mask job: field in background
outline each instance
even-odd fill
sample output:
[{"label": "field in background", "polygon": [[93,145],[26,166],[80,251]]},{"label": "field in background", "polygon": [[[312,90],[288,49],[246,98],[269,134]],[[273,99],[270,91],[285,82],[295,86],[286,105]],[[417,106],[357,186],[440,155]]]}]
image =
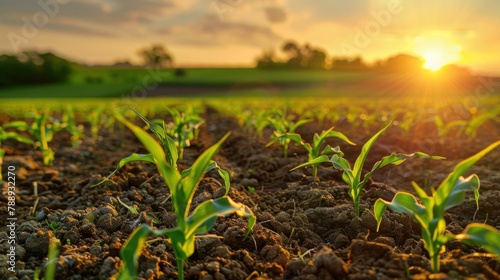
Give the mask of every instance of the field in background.
[{"label": "field in background", "polygon": [[[417,77],[413,75],[348,72],[337,72],[321,70],[309,70],[275,69],[271,70],[250,68],[209,68],[185,69],[185,76],[176,76],[173,69],[161,70],[138,68],[126,68],[122,69],[105,67],[94,67],[92,68],[79,68],[74,71],[68,82],[61,84],[54,84],[39,86],[25,86],[0,89],[0,98],[114,98],[136,96],[147,97],[167,96],[172,97],[270,97],[316,96],[327,97],[366,97],[377,96],[401,97],[402,93],[409,95],[453,95],[465,93],[473,93],[479,80],[464,84],[463,80],[449,81],[445,83],[434,77]],[[495,93],[499,92],[499,88],[494,88]]]}]

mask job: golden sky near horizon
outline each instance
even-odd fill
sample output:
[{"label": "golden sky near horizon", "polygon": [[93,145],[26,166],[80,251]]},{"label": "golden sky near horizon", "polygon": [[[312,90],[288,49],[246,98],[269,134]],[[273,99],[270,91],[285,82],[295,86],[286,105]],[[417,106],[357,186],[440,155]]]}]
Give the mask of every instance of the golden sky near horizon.
[{"label": "golden sky near horizon", "polygon": [[117,60],[129,59],[138,62],[137,50],[153,43],[163,43],[173,55],[177,65],[252,65],[263,50],[273,49],[278,50],[285,40],[291,39],[301,44],[307,43],[326,50],[330,56],[352,56],[361,55],[368,63],[399,53],[416,55],[426,60],[425,68],[436,69],[444,64],[453,63],[466,66],[476,73],[500,74],[500,2],[496,0],[364,0],[342,1],[320,0],[313,1],[295,0],[135,0],[42,0],[38,1],[18,0],[3,2],[0,11],[0,52],[7,53],[29,49],[53,51],[62,56],[85,63],[110,63]]}]

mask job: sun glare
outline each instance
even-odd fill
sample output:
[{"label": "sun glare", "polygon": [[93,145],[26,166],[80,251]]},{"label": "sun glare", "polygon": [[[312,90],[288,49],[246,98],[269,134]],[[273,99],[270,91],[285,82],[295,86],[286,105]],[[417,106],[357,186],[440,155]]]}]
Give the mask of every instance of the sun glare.
[{"label": "sun glare", "polygon": [[425,61],[423,67],[432,71],[437,71],[443,66],[448,64],[452,64],[460,60],[461,46],[452,42],[451,40],[444,36],[438,36],[435,35],[431,36],[427,36],[419,37],[415,38],[414,45],[414,51],[421,55]]},{"label": "sun glare", "polygon": [[426,70],[427,69],[434,71],[437,71],[446,64],[448,63],[443,59],[444,55],[438,51],[434,50],[431,50],[420,54],[424,57],[425,62],[423,66]]}]

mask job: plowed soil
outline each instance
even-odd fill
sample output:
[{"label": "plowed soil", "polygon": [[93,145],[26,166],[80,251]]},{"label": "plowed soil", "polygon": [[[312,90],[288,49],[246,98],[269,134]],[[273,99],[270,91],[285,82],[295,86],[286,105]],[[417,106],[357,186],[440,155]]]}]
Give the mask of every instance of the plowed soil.
[{"label": "plowed soil", "polygon": [[[432,126],[414,127],[412,135],[403,135],[397,127],[391,127],[377,142],[368,157],[367,169],[382,157],[391,153],[420,151],[448,158],[441,161],[416,159],[378,171],[364,190],[361,201],[361,219],[355,217],[354,206],[340,172],[326,164],[320,167],[318,180],[312,178],[310,169],[288,170],[306,161],[307,156],[303,148],[290,145],[289,158],[283,158],[279,147],[265,147],[271,131],[266,130],[262,139],[239,127],[236,121],[208,107],[199,137],[186,151],[180,167],[189,167],[199,154],[229,131],[233,131],[215,158],[221,167],[232,172],[230,198],[249,206],[257,216],[257,224],[249,238],[244,239],[247,221],[236,216],[221,217],[209,235],[197,237],[195,254],[186,261],[185,274],[187,279],[475,279],[500,279],[500,261],[485,253],[481,248],[456,242],[448,243],[441,259],[441,274],[431,274],[429,259],[420,236],[420,226],[409,215],[387,211],[378,233],[372,205],[379,196],[390,201],[397,191],[412,191],[411,182],[415,181],[429,192],[431,187],[437,187],[458,162],[476,153],[500,138],[500,124],[487,122],[474,139],[460,138],[443,141]],[[49,241],[53,235],[61,241],[56,275],[56,279],[110,279],[120,267],[120,249],[134,228],[143,223],[150,223],[159,228],[173,227],[176,223],[167,187],[153,164],[129,164],[114,175],[109,182],[95,188],[91,187],[113,171],[120,159],[133,153],[146,153],[145,149],[128,129],[117,127],[113,133],[101,129],[99,140],[85,138],[78,148],[72,148],[69,134],[60,131],[50,145],[55,151],[56,160],[52,167],[42,167],[41,153],[30,146],[11,141],[1,143],[6,152],[2,168],[4,173],[10,165],[16,169],[16,257],[16,273],[7,272],[7,228],[2,226],[0,245],[0,279],[32,279],[36,268],[44,275]],[[476,164],[469,172],[478,174],[481,180],[479,207],[474,220],[500,228],[500,149],[496,149]],[[159,238],[147,244],[139,261],[139,279],[177,279],[176,264],[171,245],[166,238]],[[333,146],[340,145],[349,161],[354,162],[363,145],[381,126],[364,129],[351,127],[346,123],[336,123],[336,128],[359,145],[353,147],[334,139],[327,141]],[[446,213],[447,230],[459,234],[473,219],[476,209],[474,201],[466,201]],[[218,174],[210,172],[201,182],[194,198],[193,207],[206,200],[224,195],[224,187]],[[332,123],[311,122],[297,130],[307,140],[312,139],[314,133],[332,127]],[[7,213],[6,185],[4,181],[0,202],[1,213]],[[117,199],[139,210],[139,214],[131,214]],[[38,196],[33,192],[36,183]]]}]

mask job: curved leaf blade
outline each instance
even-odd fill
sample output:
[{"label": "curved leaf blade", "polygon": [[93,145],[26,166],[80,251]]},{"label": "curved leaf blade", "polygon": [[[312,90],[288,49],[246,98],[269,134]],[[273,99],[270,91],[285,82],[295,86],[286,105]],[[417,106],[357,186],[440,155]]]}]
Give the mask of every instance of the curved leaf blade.
[{"label": "curved leaf blade", "polygon": [[121,159],[117,165],[116,169],[109,175],[100,182],[90,187],[96,187],[102,184],[107,181],[120,169],[127,164],[132,162],[143,161],[149,162],[155,164],[157,163],[152,155],[153,154],[137,154],[135,153],[127,157]]},{"label": "curved leaf blade", "polygon": [[235,202],[230,198],[226,196],[216,199],[205,201],[196,207],[192,214],[187,218],[186,225],[186,236],[190,236],[196,233],[206,233],[214,225],[213,218],[219,216],[223,216],[235,213],[240,216],[245,217],[249,219],[247,232],[247,236],[249,234],[255,224],[256,218],[250,209],[246,206]]},{"label": "curved leaf blade", "polygon": [[470,223],[465,229],[463,233],[456,236],[455,235],[456,239],[460,240],[465,243],[469,244],[478,245],[487,251],[493,254],[498,258],[500,258],[500,231],[491,226],[485,224],[475,223]]}]

